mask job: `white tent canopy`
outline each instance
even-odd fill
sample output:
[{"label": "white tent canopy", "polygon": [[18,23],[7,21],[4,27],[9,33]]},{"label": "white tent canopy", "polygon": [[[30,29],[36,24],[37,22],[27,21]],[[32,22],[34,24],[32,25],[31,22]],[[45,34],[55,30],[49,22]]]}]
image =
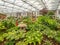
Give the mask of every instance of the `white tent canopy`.
[{"label": "white tent canopy", "polygon": [[59,5],[60,1],[60,0],[0,0],[0,13],[4,13],[2,12],[6,13],[17,12],[23,12],[27,11],[25,12],[34,11],[38,11],[44,8],[47,8],[49,10],[53,10],[60,9],[60,3]]}]

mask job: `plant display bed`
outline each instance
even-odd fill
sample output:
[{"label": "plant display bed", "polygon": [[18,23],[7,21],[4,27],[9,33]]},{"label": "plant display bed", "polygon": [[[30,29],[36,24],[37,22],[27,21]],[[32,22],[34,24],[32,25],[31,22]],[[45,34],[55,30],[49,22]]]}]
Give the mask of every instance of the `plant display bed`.
[{"label": "plant display bed", "polygon": [[[59,23],[58,19],[54,19],[50,16],[46,15],[45,16],[41,16],[37,18],[34,22],[28,17],[23,18],[22,22],[24,23],[22,23],[19,21],[18,24],[20,25],[16,26],[16,19],[11,17],[5,20],[5,19],[0,21],[0,45],[60,45],[60,21]],[[19,20],[21,19],[17,19]]]}]

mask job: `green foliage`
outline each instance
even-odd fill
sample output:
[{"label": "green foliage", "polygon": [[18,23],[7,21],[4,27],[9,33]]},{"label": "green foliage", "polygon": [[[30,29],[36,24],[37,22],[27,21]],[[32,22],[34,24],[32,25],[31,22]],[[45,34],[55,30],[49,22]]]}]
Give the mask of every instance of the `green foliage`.
[{"label": "green foliage", "polygon": [[14,27],[15,27],[15,20],[11,19],[6,19],[8,20],[3,20],[2,22],[4,26],[8,29]]},{"label": "green foliage", "polygon": [[40,44],[42,40],[43,36],[42,37],[42,33],[39,32],[41,31],[30,31],[26,33],[25,43],[26,42],[31,44],[32,43],[36,44],[34,43],[38,42]]},{"label": "green foliage", "polygon": [[23,41],[19,41],[19,42],[15,44],[17,45],[29,45],[27,43]]},{"label": "green foliage", "polygon": [[58,41],[60,44],[60,31],[57,31],[57,33],[55,37],[54,37],[56,41]]},{"label": "green foliage", "polygon": [[16,31],[20,29],[20,27],[16,26],[15,27],[8,29],[7,32],[12,32],[13,30]]},{"label": "green foliage", "polygon": [[14,45],[15,42],[13,41],[9,41],[4,44],[6,45]]},{"label": "green foliage", "polygon": [[0,42],[4,41],[4,37],[3,36],[4,32],[0,32]]},{"label": "green foliage", "polygon": [[52,43],[48,40],[46,41],[45,42],[43,45],[52,45]]},{"label": "green foliage", "polygon": [[49,16],[50,15],[54,15],[54,12],[52,11],[50,11],[46,14]]},{"label": "green foliage", "polygon": [[0,22],[0,31],[4,29],[5,29],[5,27],[3,23],[2,22],[1,20]]},{"label": "green foliage", "polygon": [[0,42],[4,40],[4,38],[1,34],[0,37]]},{"label": "green foliage", "polygon": [[57,32],[53,30],[47,29],[49,30],[45,30],[42,32],[43,34],[48,36],[48,38],[54,38],[56,36]]},{"label": "green foliage", "polygon": [[20,29],[14,30],[15,29],[11,30],[10,28],[10,31],[9,31],[3,35],[7,40],[17,40],[21,38],[24,38],[25,34],[23,30],[18,30]]},{"label": "green foliage", "polygon": [[[6,45],[12,45],[15,43],[11,40],[15,40],[13,41],[18,40],[20,41],[19,42],[15,44],[17,45],[21,45],[19,44],[23,45],[27,45],[33,43],[35,45],[36,45],[36,42],[40,44],[43,38],[43,35],[47,35],[48,38],[53,38],[57,41],[60,42],[60,30],[59,32],[55,30],[58,30],[56,28],[60,26],[59,23],[60,25],[59,21],[58,23],[57,20],[51,18],[50,16],[46,15],[47,16],[42,16],[37,18],[36,22],[32,23],[32,20],[28,17],[24,18],[23,21],[23,22],[27,24],[27,29],[25,29],[29,31],[25,32],[23,31],[25,30],[20,30],[20,27],[15,26],[15,21],[17,21],[13,18],[9,18],[5,20],[1,21],[0,22],[0,40],[1,42],[5,40],[4,39],[8,40],[6,43]],[[44,45],[51,45],[49,41],[46,41]],[[7,30],[5,32],[1,30],[3,30],[3,29]],[[19,40],[20,39],[24,39],[23,40]],[[49,15],[50,15],[50,14],[49,13]],[[6,28],[6,29],[5,29],[5,28]]]},{"label": "green foliage", "polygon": [[28,25],[32,23],[32,19],[31,21],[30,17],[25,17],[23,20],[23,22],[28,24]]},{"label": "green foliage", "polygon": [[47,26],[52,29],[55,29],[57,26],[57,21],[55,19],[51,19],[50,16],[40,16],[42,17],[38,17],[37,21],[39,24],[43,24]]}]

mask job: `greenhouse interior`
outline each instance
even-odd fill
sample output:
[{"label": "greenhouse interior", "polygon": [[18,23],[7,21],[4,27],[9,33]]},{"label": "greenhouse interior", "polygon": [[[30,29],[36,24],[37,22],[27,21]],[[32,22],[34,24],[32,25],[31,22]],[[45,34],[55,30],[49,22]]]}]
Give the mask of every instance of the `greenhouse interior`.
[{"label": "greenhouse interior", "polygon": [[0,0],[0,45],[60,45],[60,0]]}]

